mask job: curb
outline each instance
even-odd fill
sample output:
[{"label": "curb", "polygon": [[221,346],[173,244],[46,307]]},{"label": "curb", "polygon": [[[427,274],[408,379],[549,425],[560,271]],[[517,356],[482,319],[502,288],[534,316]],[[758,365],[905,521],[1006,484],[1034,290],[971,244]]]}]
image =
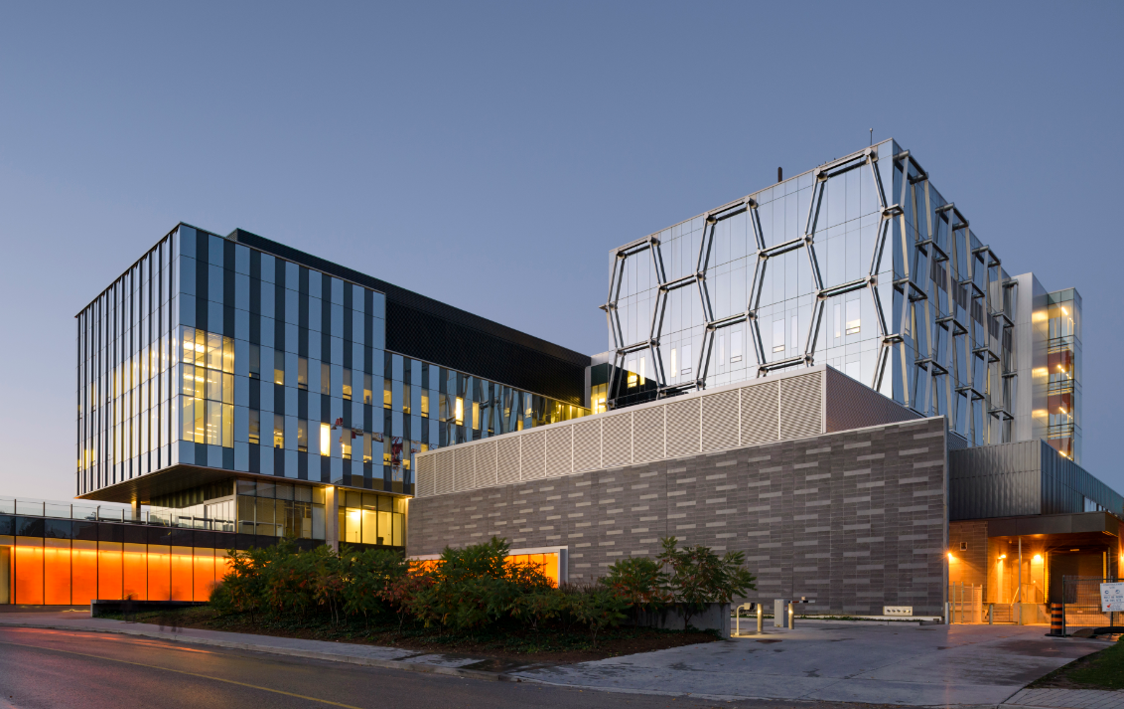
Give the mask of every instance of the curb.
[{"label": "curb", "polygon": [[16,628],[47,629],[74,632],[105,633],[157,639],[177,643],[192,644],[258,652],[282,656],[299,657],[383,668],[478,679],[487,681],[522,682],[526,680],[505,673],[440,666],[431,664],[355,656],[312,650],[303,650],[188,636],[171,636],[167,633],[115,629],[101,629],[77,628],[59,625],[45,625],[21,623],[5,623],[0,620],[0,628]]}]

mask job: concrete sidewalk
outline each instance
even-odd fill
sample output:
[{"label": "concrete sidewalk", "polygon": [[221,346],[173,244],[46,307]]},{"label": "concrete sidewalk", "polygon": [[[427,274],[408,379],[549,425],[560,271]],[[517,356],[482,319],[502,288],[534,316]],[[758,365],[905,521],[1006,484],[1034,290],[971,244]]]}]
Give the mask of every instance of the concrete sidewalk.
[{"label": "concrete sidewalk", "polygon": [[88,632],[104,632],[184,643],[333,661],[396,669],[475,677],[490,680],[503,680],[507,677],[499,672],[473,668],[473,664],[489,666],[496,664],[484,658],[447,654],[422,653],[402,648],[279,637],[265,635],[183,628],[175,632],[149,624],[90,617],[88,610],[80,612],[71,610],[59,612],[12,612],[0,614],[0,627],[19,627]]},{"label": "concrete sidewalk", "polygon": [[152,625],[89,617],[88,611],[0,613],[0,626],[114,633],[184,643],[406,670],[475,677],[490,680],[519,680],[616,692],[686,696],[723,700],[763,699],[924,706],[1042,707],[1084,709],[1124,709],[1124,692],[1023,689],[1028,683],[1074,659],[1107,647],[1104,641],[1046,637],[1041,627],[880,625],[805,621],[795,631],[771,630],[765,634],[571,665],[545,666],[498,666],[496,661],[460,655],[418,653],[400,648],[298,639],[187,628],[174,633]]},{"label": "concrete sidewalk", "polygon": [[1075,659],[1108,646],[1102,641],[1044,637],[1045,628],[1006,626],[938,626],[868,625],[806,621],[792,631],[776,630],[769,634],[584,663],[515,671],[513,676],[551,684],[624,692],[674,694],[722,700],[759,699],[810,700],[924,706],[1001,705],[1033,680]]}]

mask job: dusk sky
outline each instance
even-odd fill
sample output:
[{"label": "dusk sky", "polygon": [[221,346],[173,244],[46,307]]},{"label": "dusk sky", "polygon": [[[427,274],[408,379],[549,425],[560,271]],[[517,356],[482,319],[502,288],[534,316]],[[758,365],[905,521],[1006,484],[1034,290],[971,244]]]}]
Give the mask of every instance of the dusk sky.
[{"label": "dusk sky", "polygon": [[793,175],[868,145],[892,136],[909,149],[1012,275],[1033,270],[1050,291],[1076,285],[1084,299],[1084,468],[1124,492],[1124,470],[1115,454],[1124,397],[1121,202],[1124,4],[1103,3],[488,3],[192,3],[9,3],[0,17],[0,322],[8,343],[0,351],[0,497],[70,498],[75,492],[75,315],[180,220],[222,235],[240,227],[590,355],[606,349],[607,252],[612,248],[774,183],[778,165]]}]

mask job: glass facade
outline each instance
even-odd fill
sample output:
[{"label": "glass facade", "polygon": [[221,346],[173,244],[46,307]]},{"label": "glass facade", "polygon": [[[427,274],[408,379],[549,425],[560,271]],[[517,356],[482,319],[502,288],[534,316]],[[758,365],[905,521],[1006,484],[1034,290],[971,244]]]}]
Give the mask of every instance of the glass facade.
[{"label": "glass facade", "polygon": [[354,544],[382,545],[404,547],[406,542],[406,499],[401,497],[346,491],[340,501],[338,518],[341,541]]},{"label": "glass facade", "polygon": [[[413,457],[419,452],[587,414],[585,408],[386,350],[386,296],[378,291],[311,266],[180,224],[77,316],[78,495],[85,495],[175,466],[195,466],[407,495],[413,493]],[[305,525],[317,526],[312,517],[283,521],[255,506],[252,517],[240,497],[233,510],[239,524],[287,529],[292,521],[298,536],[305,536]],[[449,348],[471,348],[472,342],[456,343]]]},{"label": "glass facade", "polygon": [[1074,288],[1048,294],[1048,329],[1047,354],[1048,384],[1048,443],[1068,458],[1079,461],[1081,449],[1081,316],[1082,306],[1081,297]]},{"label": "glass facade", "polygon": [[605,306],[614,361],[608,389],[610,406],[620,406],[691,390],[724,385],[786,369],[824,362],[924,415],[948,415],[951,427],[974,444],[1011,441],[1016,370],[1012,334],[1017,283],[1006,274],[997,255],[972,232],[967,219],[937,191],[916,158],[892,141],[885,141],[614,250],[609,299]]}]

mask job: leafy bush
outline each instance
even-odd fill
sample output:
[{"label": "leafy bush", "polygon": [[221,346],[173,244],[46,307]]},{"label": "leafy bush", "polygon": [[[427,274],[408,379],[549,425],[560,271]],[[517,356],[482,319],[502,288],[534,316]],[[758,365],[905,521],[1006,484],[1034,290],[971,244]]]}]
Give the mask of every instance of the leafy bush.
[{"label": "leafy bush", "polygon": [[570,613],[577,622],[587,627],[591,634],[592,645],[596,647],[598,633],[605,628],[618,626],[626,618],[625,611],[630,605],[628,601],[606,586],[590,584],[567,584],[562,591],[566,599],[566,611]]},{"label": "leafy bush", "polygon": [[629,606],[644,611],[658,610],[675,599],[669,585],[670,577],[656,561],[645,557],[632,557],[616,561],[610,568],[608,574],[600,579],[601,583],[627,602]]},{"label": "leafy bush", "polygon": [[709,603],[730,603],[734,597],[743,596],[749,590],[755,590],[755,578],[744,566],[744,553],[740,551],[728,552],[720,558],[708,547],[700,545],[677,548],[678,541],[674,536],[661,539],[663,549],[656,560],[670,571],[670,585],[676,602],[682,606],[684,615],[684,630],[688,627],[691,616],[703,610]]},{"label": "leafy bush", "polygon": [[619,560],[598,583],[564,584],[557,589],[539,566],[509,562],[507,541],[498,538],[460,549],[446,548],[435,562],[411,562],[395,551],[343,547],[339,554],[325,545],[301,552],[290,539],[266,548],[230,553],[230,570],[212,593],[211,603],[221,614],[248,616],[251,623],[271,622],[326,623],[332,626],[360,621],[369,628],[371,622],[396,619],[400,633],[408,622],[460,632],[513,624],[537,631],[545,624],[557,624],[567,630],[575,624],[586,627],[595,646],[600,632],[623,623],[627,611],[653,611],[671,603],[683,604],[687,622],[705,603],[725,602],[753,587],[753,576],[743,568],[744,557],[735,551],[720,558],[705,546],[678,548],[674,537],[666,539],[659,559],[633,558]]}]

